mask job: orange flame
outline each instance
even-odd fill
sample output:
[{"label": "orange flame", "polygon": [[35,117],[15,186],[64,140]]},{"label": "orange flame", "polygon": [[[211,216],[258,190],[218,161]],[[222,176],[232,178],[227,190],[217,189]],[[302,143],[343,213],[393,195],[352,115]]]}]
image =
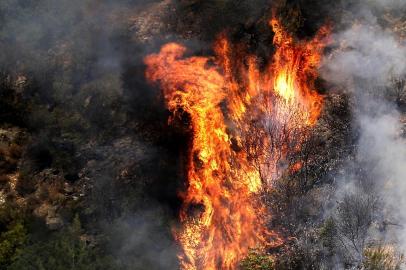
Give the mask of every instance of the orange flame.
[{"label": "orange flame", "polygon": [[[277,20],[272,20],[271,25],[275,33],[274,43],[277,49],[272,64],[263,71],[258,67],[256,57],[244,54],[242,45],[232,46],[224,36],[220,37],[215,46],[216,57],[184,57],[187,48],[175,43],[165,44],[159,53],[150,55],[145,58],[147,80],[160,84],[168,108],[172,113],[172,121],[182,112],[187,112],[191,119],[190,123],[193,133],[188,160],[188,187],[182,196],[183,204],[180,215],[181,228],[174,231],[175,237],[183,250],[179,256],[181,268],[187,270],[235,269],[239,260],[252,248],[280,245],[282,241],[278,235],[266,227],[266,217],[267,213],[258,196],[260,191],[276,178],[275,173],[270,177],[264,177],[264,171],[273,171],[277,166],[275,155],[285,156],[287,150],[283,143],[276,146],[275,151],[269,151],[271,145],[277,145],[270,139],[265,125],[256,126],[249,121],[253,115],[266,119],[266,115],[272,116],[272,121],[278,122],[292,111],[298,112],[303,125],[313,125],[319,116],[322,104],[322,97],[315,92],[314,83],[317,76],[317,67],[324,44],[322,41],[328,32],[324,29],[310,42],[296,45],[293,39],[280,28]],[[253,131],[259,134],[260,148],[248,143],[253,137],[249,135]],[[260,152],[258,166],[254,164],[253,152]]]}]

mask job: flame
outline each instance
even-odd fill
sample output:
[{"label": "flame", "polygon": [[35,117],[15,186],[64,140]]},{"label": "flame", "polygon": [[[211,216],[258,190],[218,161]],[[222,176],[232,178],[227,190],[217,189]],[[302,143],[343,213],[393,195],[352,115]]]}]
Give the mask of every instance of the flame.
[{"label": "flame", "polygon": [[304,117],[308,124],[314,124],[319,117],[322,105],[322,97],[316,92],[315,82],[318,74],[317,71],[322,56],[321,52],[325,48],[330,31],[329,27],[325,26],[320,29],[315,38],[308,42],[295,43],[293,37],[288,34],[282,29],[278,20],[272,19],[270,24],[275,33],[273,42],[277,49],[274,58],[274,63],[269,70],[275,74],[274,90],[288,102],[292,103],[296,103],[301,106]]},{"label": "flame", "polygon": [[[261,202],[259,194],[265,188],[270,186],[277,178],[278,163],[283,160],[289,150],[288,143],[273,139],[298,126],[311,126],[317,121],[322,105],[322,98],[315,90],[314,83],[317,76],[317,67],[325,44],[323,40],[329,32],[323,28],[312,41],[298,43],[281,28],[277,20],[272,19],[270,23],[275,33],[274,44],[277,49],[272,62],[266,69],[259,69],[256,57],[245,53],[243,45],[230,44],[225,35],[220,36],[214,47],[216,57],[185,57],[186,48],[180,44],[170,43],[163,46],[158,54],[151,54],[145,58],[147,79],[160,85],[168,108],[172,113],[170,122],[175,121],[186,112],[190,118],[190,127],[193,133],[188,154],[187,175],[187,188],[181,195],[184,203],[180,213],[180,228],[174,229],[174,235],[183,250],[179,255],[181,268],[187,270],[236,269],[238,261],[248,252],[249,248],[262,248],[281,245],[283,241],[276,233],[268,229],[266,225],[269,214]],[[300,124],[290,122],[292,112],[300,118]],[[294,165],[292,169],[299,170],[302,165]],[[300,150],[300,138],[297,144],[296,150]]]}]

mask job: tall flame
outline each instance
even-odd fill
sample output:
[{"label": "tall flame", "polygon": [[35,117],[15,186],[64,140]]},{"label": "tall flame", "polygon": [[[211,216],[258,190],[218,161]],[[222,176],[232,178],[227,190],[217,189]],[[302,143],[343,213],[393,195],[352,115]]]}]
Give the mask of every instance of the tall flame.
[{"label": "tall flame", "polygon": [[[183,251],[179,255],[181,268],[187,270],[235,269],[239,260],[247,253],[249,248],[264,247],[281,244],[281,238],[266,226],[268,214],[258,195],[263,188],[269,187],[276,178],[277,164],[286,154],[286,143],[277,144],[271,138],[268,127],[289,119],[285,116],[294,112],[300,116],[301,125],[311,126],[317,121],[322,105],[322,97],[315,92],[314,83],[317,76],[317,67],[324,44],[322,41],[328,32],[324,27],[312,41],[296,44],[293,38],[283,31],[277,20],[273,19],[270,23],[275,33],[274,44],[277,49],[271,65],[262,71],[258,66],[256,57],[245,54],[241,46],[231,44],[224,35],[220,37],[215,46],[216,57],[183,57],[187,50],[184,46],[174,43],[165,44],[159,53],[150,55],[145,58],[147,79],[160,85],[168,108],[172,113],[171,122],[185,112],[189,115],[193,134],[188,155],[187,190],[182,194],[183,204],[180,214],[181,229],[174,229],[174,234]],[[255,126],[254,116],[263,124]],[[293,129],[293,124],[288,124],[288,128]],[[262,142],[258,147],[254,147],[258,142]],[[293,168],[300,168],[296,163]],[[253,131],[258,137],[252,136]]]}]

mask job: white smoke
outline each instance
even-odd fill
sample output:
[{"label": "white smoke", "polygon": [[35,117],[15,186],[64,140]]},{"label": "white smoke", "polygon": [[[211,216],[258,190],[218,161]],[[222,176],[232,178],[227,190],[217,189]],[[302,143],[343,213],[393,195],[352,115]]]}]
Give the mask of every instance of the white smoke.
[{"label": "white smoke", "polygon": [[359,132],[356,158],[364,164],[368,164],[368,173],[373,180],[377,190],[387,209],[391,209],[392,217],[382,217],[402,226],[397,226],[396,237],[403,252],[406,252],[406,140],[402,134],[401,113],[394,102],[387,98],[387,94],[393,87],[393,79],[405,79],[406,73],[406,44],[389,29],[383,28],[379,21],[378,17],[382,16],[390,9],[406,8],[406,0],[367,0],[362,2],[352,14],[353,23],[350,28],[334,35],[336,46],[340,48],[324,60],[322,71],[323,78],[329,82],[343,87],[354,98],[354,120]]},{"label": "white smoke", "polygon": [[354,27],[334,36],[335,40],[341,43],[340,46],[344,48],[325,61],[324,65],[323,76],[328,81],[349,87],[349,90],[354,90],[353,80],[362,79],[370,81],[374,81],[375,86],[385,86],[393,76],[399,77],[405,74],[406,68],[406,48],[401,46],[392,34],[376,25],[361,24]]}]

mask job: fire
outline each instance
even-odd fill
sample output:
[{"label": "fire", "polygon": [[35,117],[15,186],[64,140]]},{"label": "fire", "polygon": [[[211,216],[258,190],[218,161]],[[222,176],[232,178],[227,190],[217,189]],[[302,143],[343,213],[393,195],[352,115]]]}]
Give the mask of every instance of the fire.
[{"label": "fire", "polygon": [[306,120],[308,124],[314,124],[321,113],[322,97],[317,94],[315,85],[315,81],[317,77],[317,68],[321,60],[321,53],[326,44],[326,38],[328,37],[330,30],[327,26],[321,28],[315,38],[309,42],[296,44],[293,38],[283,31],[276,19],[272,19],[270,23],[275,32],[274,41],[277,50],[274,56],[275,61],[271,68],[276,75],[274,90],[286,100],[293,103],[295,102],[302,106],[302,111],[305,115]]},{"label": "fire", "polygon": [[[174,229],[174,235],[183,250],[179,256],[181,268],[186,270],[235,269],[239,260],[248,252],[249,248],[264,248],[280,245],[282,241],[278,235],[267,228],[266,223],[269,215],[261,202],[259,194],[265,188],[269,188],[278,176],[279,164],[286,156],[292,141],[285,136],[286,130],[291,131],[298,127],[313,125],[319,116],[322,105],[322,98],[315,90],[314,83],[317,76],[317,68],[328,31],[324,27],[312,41],[298,43],[280,27],[278,21],[273,19],[270,23],[275,33],[274,43],[276,50],[272,63],[264,69],[259,68],[256,57],[245,53],[242,45],[232,45],[223,34],[215,44],[216,57],[185,57],[186,50],[184,46],[174,43],[164,45],[159,53],[150,55],[145,58],[147,79],[160,85],[168,108],[172,113],[170,122],[175,121],[186,112],[190,119],[190,127],[193,134],[188,155],[187,188],[182,194],[183,204],[180,214],[181,228]],[[301,139],[296,139],[296,152],[300,147]],[[291,167],[298,171],[301,167],[300,162]],[[300,123],[290,121],[294,114]]]}]

